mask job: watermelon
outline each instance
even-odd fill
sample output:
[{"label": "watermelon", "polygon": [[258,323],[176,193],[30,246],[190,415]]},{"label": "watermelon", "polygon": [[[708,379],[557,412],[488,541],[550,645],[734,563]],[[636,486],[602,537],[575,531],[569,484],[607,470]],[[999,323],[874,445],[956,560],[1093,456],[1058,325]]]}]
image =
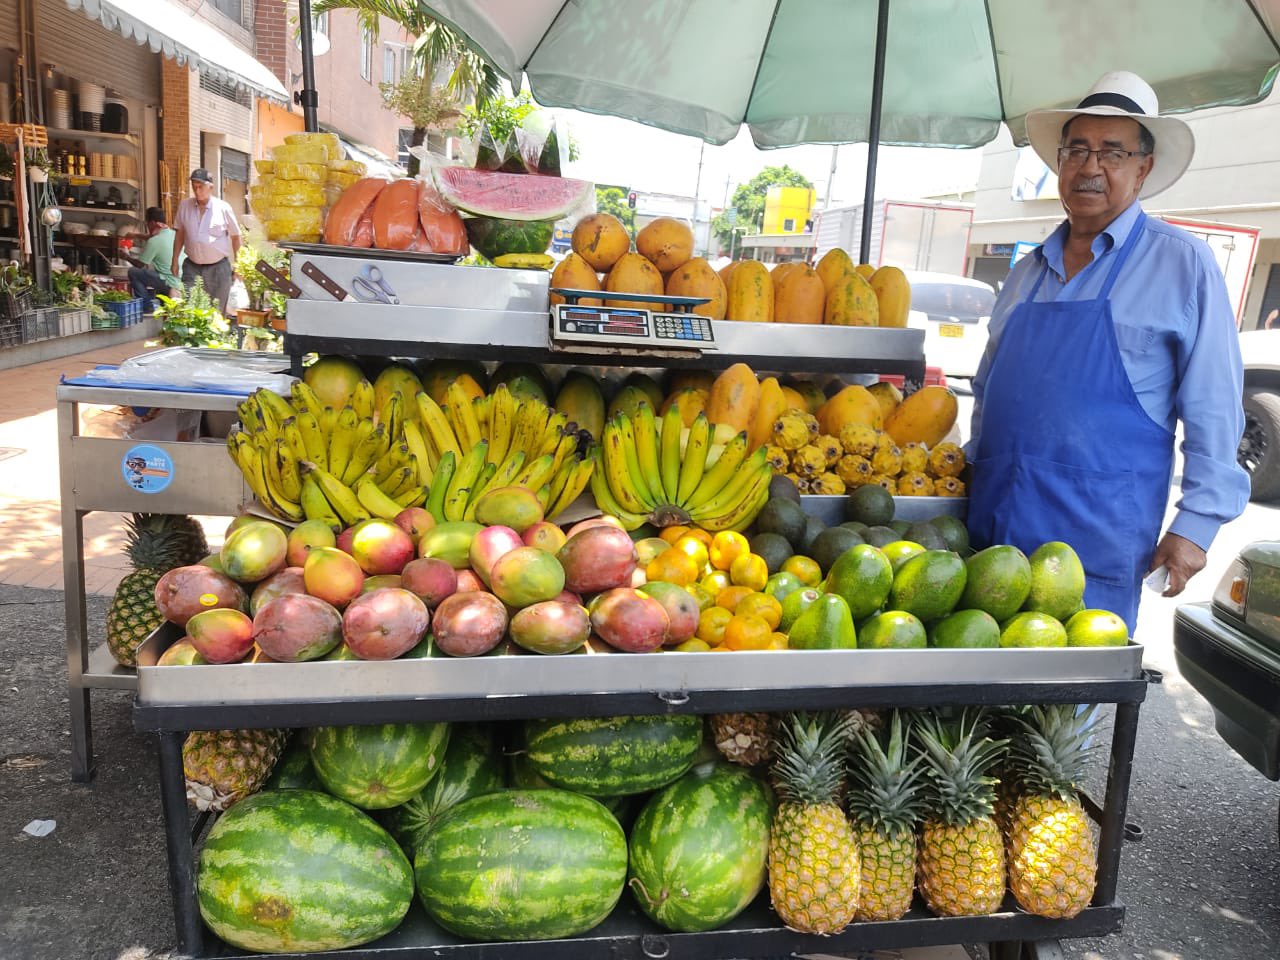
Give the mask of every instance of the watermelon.
[{"label": "watermelon", "polygon": [[627,839],[613,815],[597,801],[565,790],[511,790],[468,799],[446,811],[428,834],[415,860],[416,887],[425,909],[439,925],[458,935],[484,941],[544,940],[579,935],[598,925],[612,910],[621,896],[627,872]]},{"label": "watermelon", "polygon": [[691,715],[629,716],[559,720],[529,720],[523,727],[529,763],[535,771],[555,786],[599,797],[628,795],[657,789],[677,779],[690,768],[701,745],[703,727],[701,717]]},{"label": "watermelon", "polygon": [[298,953],[345,949],[378,939],[398,927],[413,900],[413,871],[392,837],[367,815],[338,799],[308,789],[264,791],[241,801],[224,813],[209,831],[198,860],[196,878],[199,909],[206,924],[220,938],[235,947],[267,953]]},{"label": "watermelon", "polygon": [[386,809],[406,802],[425,787],[441,766],[449,738],[449,725],[445,723],[391,724],[318,728],[313,732],[310,753],[315,772],[328,792],[363,809]]},{"label": "watermelon", "polygon": [[641,909],[658,924],[676,932],[699,932],[717,928],[739,914],[758,895],[764,884],[772,813],[768,793],[763,783],[745,770],[727,765],[701,765],[649,799],[631,829],[629,885]]},{"label": "watermelon", "polygon": [[471,245],[490,261],[507,254],[520,253],[539,254],[545,252],[551,243],[554,232],[554,222],[532,222],[486,217],[474,217],[463,220]]},{"label": "watermelon", "polygon": [[[524,175],[451,166],[433,168],[432,175],[438,191],[447,202],[458,209],[479,217],[500,218],[511,221],[556,221],[590,201],[594,194],[594,185],[587,181],[551,176]],[[538,250],[510,252],[542,252],[546,246]]]},{"label": "watermelon", "polygon": [[311,762],[308,731],[298,731],[274,767],[263,789],[305,789],[323,792],[324,786],[316,775]]},{"label": "watermelon", "polygon": [[420,793],[401,805],[386,811],[381,820],[411,858],[415,855],[428,831],[443,812],[461,801],[505,788],[502,758],[495,747],[490,727],[479,724],[458,724],[453,727],[440,770]]},{"label": "watermelon", "polygon": [[[538,773],[529,762],[525,752],[519,751],[511,753],[509,759],[508,783],[514,789],[557,789],[553,785]],[[606,807],[615,817],[625,830],[634,818],[640,806],[649,794],[637,794],[591,797]]]}]

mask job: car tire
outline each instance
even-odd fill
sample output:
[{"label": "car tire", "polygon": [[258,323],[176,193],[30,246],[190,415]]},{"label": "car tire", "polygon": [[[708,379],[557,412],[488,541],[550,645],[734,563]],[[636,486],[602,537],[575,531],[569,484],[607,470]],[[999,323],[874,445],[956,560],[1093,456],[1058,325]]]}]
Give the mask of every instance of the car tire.
[{"label": "car tire", "polygon": [[1280,397],[1268,390],[1254,389],[1245,392],[1243,400],[1245,428],[1237,453],[1238,462],[1249,472],[1251,484],[1251,501],[1268,501],[1280,498]]}]

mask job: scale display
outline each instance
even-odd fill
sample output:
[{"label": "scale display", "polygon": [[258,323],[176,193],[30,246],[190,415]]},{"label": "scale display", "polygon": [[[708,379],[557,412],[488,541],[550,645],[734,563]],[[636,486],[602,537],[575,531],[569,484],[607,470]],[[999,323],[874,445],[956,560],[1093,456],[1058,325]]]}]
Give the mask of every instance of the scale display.
[{"label": "scale display", "polygon": [[647,309],[586,306],[566,303],[555,306],[552,315],[552,341],[629,347],[654,347],[700,351],[717,349],[711,319],[695,314],[651,312]]}]

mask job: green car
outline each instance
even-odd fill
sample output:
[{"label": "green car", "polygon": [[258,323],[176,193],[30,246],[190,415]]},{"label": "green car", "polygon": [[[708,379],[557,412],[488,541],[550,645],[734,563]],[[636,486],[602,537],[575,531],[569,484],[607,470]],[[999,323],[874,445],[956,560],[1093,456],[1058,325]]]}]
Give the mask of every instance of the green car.
[{"label": "green car", "polygon": [[1280,780],[1280,542],[1256,542],[1244,548],[1225,573],[1209,603],[1184,604],[1175,611],[1174,642],[1176,661],[1184,678],[1207,700],[1214,710],[1216,731],[1231,748],[1270,780]]}]

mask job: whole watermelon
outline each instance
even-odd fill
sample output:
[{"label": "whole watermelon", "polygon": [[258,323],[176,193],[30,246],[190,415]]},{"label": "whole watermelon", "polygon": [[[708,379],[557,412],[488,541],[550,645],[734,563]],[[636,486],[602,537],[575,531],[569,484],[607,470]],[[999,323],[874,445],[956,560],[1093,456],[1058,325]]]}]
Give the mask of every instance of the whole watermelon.
[{"label": "whole watermelon", "polygon": [[300,953],[342,949],[374,941],[396,928],[411,905],[414,887],[411,866],[390,835],[367,815],[341,800],[310,790],[290,789],[261,792],[234,805],[211,827],[199,856],[196,879],[199,908],[206,925],[220,938],[235,947],[267,953]]},{"label": "whole watermelon", "polygon": [[263,789],[305,789],[323,792],[325,788],[315,773],[311,762],[309,742],[309,731],[298,731],[274,767]]},{"label": "whole watermelon", "polygon": [[621,895],[627,872],[626,836],[612,815],[597,801],[565,790],[511,790],[468,799],[446,811],[428,834],[414,862],[419,896],[429,915],[445,929],[468,938],[490,941],[544,940],[579,935],[597,926],[613,909]]},{"label": "whole watermelon", "polygon": [[641,909],[657,923],[675,932],[694,932],[715,929],[739,914],[759,893],[764,885],[772,812],[768,793],[763,783],[745,770],[727,765],[701,765],[649,799],[631,829],[629,885]]},{"label": "whole watermelon", "polygon": [[628,795],[657,789],[677,779],[691,767],[701,745],[703,726],[701,718],[693,715],[627,716],[557,720],[529,720],[523,727],[528,760],[535,771],[555,786],[598,797]]},{"label": "whole watermelon", "polygon": [[424,788],[440,768],[448,744],[450,729],[447,723],[389,724],[316,728],[313,732],[310,751],[313,768],[326,790],[336,796],[364,809],[385,809],[404,803]]},{"label": "whole watermelon", "polygon": [[534,222],[487,217],[471,217],[464,221],[470,244],[487,259],[493,260],[502,255],[515,253],[534,254],[544,253],[550,245],[554,234],[554,222]]},{"label": "whole watermelon", "polygon": [[392,808],[382,815],[382,821],[410,857],[415,856],[427,832],[443,812],[465,799],[505,789],[505,782],[502,759],[494,743],[491,728],[481,724],[458,724],[453,727],[439,773],[433,777],[424,789],[402,805]]}]

